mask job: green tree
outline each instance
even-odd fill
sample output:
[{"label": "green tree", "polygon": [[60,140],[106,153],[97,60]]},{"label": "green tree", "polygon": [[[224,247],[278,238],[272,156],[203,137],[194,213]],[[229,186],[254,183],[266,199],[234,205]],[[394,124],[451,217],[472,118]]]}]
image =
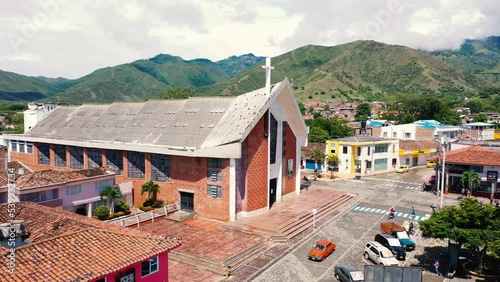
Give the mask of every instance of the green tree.
[{"label": "green tree", "polygon": [[367,103],[362,103],[358,105],[356,109],[355,120],[358,121],[364,121],[368,120],[371,115],[371,104]]},{"label": "green tree", "polygon": [[483,105],[480,101],[476,101],[472,100],[474,101],[469,101],[466,103],[465,103],[463,107],[469,108],[471,113],[478,113],[482,111],[483,109]]},{"label": "green tree", "polygon": [[305,103],[299,102],[298,101],[298,106],[300,111],[302,115],[305,115],[306,114],[306,110],[307,110],[304,104]]},{"label": "green tree", "polygon": [[472,121],[475,122],[488,122],[488,119],[486,115],[484,114],[479,114],[475,116],[474,117]]},{"label": "green tree", "polygon": [[147,202],[155,202],[156,200],[157,193],[160,191],[160,186],[152,180],[150,180],[141,185],[141,196],[145,193],[147,193]]},{"label": "green tree", "polygon": [[107,200],[108,208],[110,209],[111,213],[114,213],[114,200],[120,199],[124,198],[123,197],[121,190],[116,186],[112,186],[108,185],[100,193],[101,200],[105,199]]},{"label": "green tree", "polygon": [[314,160],[315,164],[315,172],[318,171],[318,164],[323,163],[326,157],[326,155],[325,151],[319,148],[315,148],[311,153],[311,158]]},{"label": "green tree", "polygon": [[327,161],[327,165],[329,166],[329,169],[331,173],[331,177],[329,178],[333,179],[333,171],[334,167],[338,166],[339,162],[339,158],[338,155],[332,154],[328,154],[326,161]]},{"label": "green tree", "polygon": [[162,99],[186,99],[190,97],[194,97],[199,95],[193,90],[188,88],[173,88],[165,91],[162,91],[158,93],[157,98]]},{"label": "green tree", "polygon": [[484,256],[487,252],[490,245],[492,246],[491,254],[495,257],[500,257],[499,249],[500,243],[500,211],[492,205],[485,205],[473,198],[464,198],[458,206],[449,206],[439,211],[434,212],[429,219],[420,223],[420,228],[424,237],[440,238],[441,239],[447,238],[471,250],[476,263],[482,269],[484,269],[483,261]]},{"label": "green tree", "polygon": [[329,132],[324,129],[320,127],[316,126],[315,126],[311,128],[308,136],[308,140],[311,142],[316,142],[323,143],[329,139]]},{"label": "green tree", "polygon": [[464,188],[468,188],[471,192],[474,187],[474,184],[480,185],[481,183],[481,179],[477,173],[475,171],[471,170],[463,173],[461,179],[461,183]]},{"label": "green tree", "polygon": [[415,118],[410,114],[406,113],[401,116],[398,116],[399,122],[399,124],[409,124],[415,122]]}]

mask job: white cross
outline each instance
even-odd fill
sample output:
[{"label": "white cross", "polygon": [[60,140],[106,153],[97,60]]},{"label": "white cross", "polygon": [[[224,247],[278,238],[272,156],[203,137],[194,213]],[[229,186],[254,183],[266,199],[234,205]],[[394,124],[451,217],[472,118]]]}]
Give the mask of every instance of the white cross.
[{"label": "white cross", "polygon": [[271,70],[275,68],[271,66],[271,59],[270,57],[266,57],[266,65],[262,66],[263,69],[266,69],[266,94],[268,98],[270,97],[271,89]]}]

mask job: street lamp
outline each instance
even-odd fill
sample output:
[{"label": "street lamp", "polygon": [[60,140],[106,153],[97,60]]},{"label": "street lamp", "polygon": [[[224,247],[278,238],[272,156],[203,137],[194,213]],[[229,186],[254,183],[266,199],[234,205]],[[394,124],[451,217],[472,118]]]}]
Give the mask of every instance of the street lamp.
[{"label": "street lamp", "polygon": [[316,219],[315,218],[317,211],[317,209],[315,208],[312,209],[313,217],[313,230],[315,230],[315,223]]},{"label": "street lamp", "polygon": [[445,170],[446,156],[446,152],[448,148],[447,142],[448,140],[448,138],[444,136],[442,136],[441,139],[442,150],[443,154],[442,165],[442,173],[441,183],[440,205],[440,209],[444,208],[443,207],[444,192],[445,180]]}]

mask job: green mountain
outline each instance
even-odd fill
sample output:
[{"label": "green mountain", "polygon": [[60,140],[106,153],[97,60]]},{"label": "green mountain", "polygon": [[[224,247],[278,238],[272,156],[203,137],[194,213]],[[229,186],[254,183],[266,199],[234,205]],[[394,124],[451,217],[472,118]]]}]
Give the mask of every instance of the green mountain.
[{"label": "green mountain", "polygon": [[438,57],[448,64],[462,70],[467,73],[473,74],[488,82],[496,84],[500,86],[500,37],[496,36],[492,36],[484,39],[472,40],[474,39],[466,39],[459,50],[447,50],[431,52],[430,54]]},{"label": "green mountain", "polygon": [[[272,73],[273,82],[281,81],[286,75],[292,82],[299,100],[382,100],[393,94],[418,94],[433,95],[459,101],[466,97],[472,97],[487,87],[493,86],[500,81],[499,75],[500,37],[491,37],[484,40],[467,40],[460,50],[427,53],[402,46],[385,44],[372,41],[360,41],[334,46],[320,46],[308,45],[273,58],[272,63],[275,68]],[[264,58],[249,54],[234,56],[215,62],[205,59],[185,60],[179,57],[165,54],[161,54],[152,58],[97,70],[90,74],[75,80],[61,78],[31,77],[0,71],[0,100],[9,101],[34,101],[77,104],[84,103],[100,103],[118,101],[135,101],[148,99],[170,88],[191,88],[203,95],[236,95],[256,89],[264,85],[264,72],[261,67]]]},{"label": "green mountain", "polygon": [[34,101],[51,102],[64,104],[97,103],[120,101],[133,101],[144,100],[155,96],[161,91],[177,87],[197,89],[206,86],[215,84],[243,71],[264,59],[250,54],[239,56],[232,56],[226,59],[215,62],[205,59],[183,60],[182,58],[165,54],[161,54],[146,60],[138,60],[131,63],[100,69],[78,79],[72,80],[62,78],[30,77],[9,72],[0,71],[0,101]]},{"label": "green mountain", "polygon": [[[440,96],[445,95],[458,98],[463,95],[469,95],[477,92],[480,87],[484,86],[484,82],[473,75],[464,72],[445,63],[438,58],[423,52],[402,46],[389,45],[371,41],[358,41],[330,47],[311,45],[299,48],[274,58],[272,62],[275,68],[272,74],[273,83],[281,80],[286,76],[293,81],[296,94],[299,100],[323,100],[342,99],[379,100],[390,94],[404,93],[409,94],[432,94]],[[264,73],[260,66],[254,66],[246,71],[207,89],[211,93],[222,93],[228,95],[234,95],[246,92],[264,85]]]}]

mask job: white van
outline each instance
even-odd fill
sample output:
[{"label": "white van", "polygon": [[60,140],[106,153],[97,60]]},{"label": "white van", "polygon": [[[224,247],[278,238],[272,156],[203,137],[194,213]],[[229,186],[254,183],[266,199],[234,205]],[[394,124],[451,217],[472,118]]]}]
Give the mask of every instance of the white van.
[{"label": "white van", "polygon": [[379,243],[374,241],[369,241],[371,242],[366,243],[365,248],[364,257],[373,261],[374,263],[389,266],[395,265],[395,266],[399,265],[399,263],[397,259],[396,259],[391,251]]}]

